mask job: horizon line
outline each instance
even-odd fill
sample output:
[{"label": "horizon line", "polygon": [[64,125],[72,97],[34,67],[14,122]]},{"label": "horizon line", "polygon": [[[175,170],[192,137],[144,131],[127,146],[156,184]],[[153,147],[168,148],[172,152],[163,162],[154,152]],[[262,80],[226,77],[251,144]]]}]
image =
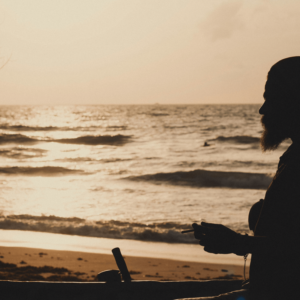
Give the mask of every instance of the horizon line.
[{"label": "horizon line", "polygon": [[169,106],[178,105],[183,106],[204,105],[262,105],[262,103],[190,103],[186,104],[180,103],[167,103],[169,104],[161,103],[155,103],[149,104],[151,103],[145,104],[115,104],[117,103],[111,104],[92,104],[94,103],[86,104],[80,104],[74,103],[76,104],[0,104],[0,106]]}]

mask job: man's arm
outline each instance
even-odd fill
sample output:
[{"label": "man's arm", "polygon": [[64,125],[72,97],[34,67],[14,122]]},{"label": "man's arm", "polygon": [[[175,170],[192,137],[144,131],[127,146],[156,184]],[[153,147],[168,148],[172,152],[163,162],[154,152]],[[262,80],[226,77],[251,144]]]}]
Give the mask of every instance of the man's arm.
[{"label": "man's arm", "polygon": [[271,238],[256,236],[241,235],[223,225],[218,224],[214,224],[203,222],[202,221],[201,225],[193,224],[195,238],[199,240],[200,245],[204,246],[204,250],[211,253],[220,254],[224,254],[233,253],[239,255],[244,255],[248,253],[252,253],[258,251],[263,248],[266,250],[270,249],[271,250],[278,246],[278,242]]}]

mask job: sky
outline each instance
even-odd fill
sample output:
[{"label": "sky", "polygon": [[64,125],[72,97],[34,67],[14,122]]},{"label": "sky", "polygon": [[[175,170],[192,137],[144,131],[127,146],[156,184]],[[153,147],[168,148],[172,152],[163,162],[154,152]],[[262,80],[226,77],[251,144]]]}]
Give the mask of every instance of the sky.
[{"label": "sky", "polygon": [[294,0],[100,0],[0,0],[0,105],[115,104],[169,104],[262,103],[262,96],[267,73],[271,66],[282,58],[300,55],[300,0]]}]

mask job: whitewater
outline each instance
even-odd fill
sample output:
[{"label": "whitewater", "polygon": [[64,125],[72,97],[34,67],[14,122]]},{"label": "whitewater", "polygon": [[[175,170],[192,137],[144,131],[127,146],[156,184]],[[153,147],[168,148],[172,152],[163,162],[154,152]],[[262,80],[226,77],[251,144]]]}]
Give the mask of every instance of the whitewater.
[{"label": "whitewater", "polygon": [[239,232],[249,232],[247,221],[249,209],[257,201],[262,198],[276,170],[279,158],[291,142],[286,140],[275,152],[262,153],[259,142],[262,131],[258,111],[259,105],[139,105],[133,106],[0,106],[0,230],[21,230],[105,238],[190,244],[196,242],[191,234],[181,235],[180,230],[190,229],[193,222],[205,221],[223,224]]}]

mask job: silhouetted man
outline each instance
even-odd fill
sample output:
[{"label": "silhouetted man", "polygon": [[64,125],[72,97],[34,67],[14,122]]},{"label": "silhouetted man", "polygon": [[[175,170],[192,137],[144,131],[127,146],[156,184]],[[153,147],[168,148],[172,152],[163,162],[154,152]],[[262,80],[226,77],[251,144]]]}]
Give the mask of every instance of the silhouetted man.
[{"label": "silhouetted man", "polygon": [[205,251],[212,253],[234,253],[238,255],[252,254],[250,269],[250,283],[249,288],[216,297],[205,297],[200,299],[257,300],[290,299],[300,299],[300,57],[292,57],[281,60],[272,67],[268,74],[264,95],[265,101],[259,111],[262,116],[261,121],[264,129],[261,140],[261,144],[263,151],[276,149],[282,141],[288,138],[292,139],[292,144],[280,159],[277,171],[267,191],[255,224],[254,236],[241,235],[222,225],[201,222],[201,225],[193,224],[195,231],[195,237],[200,240],[199,244],[203,246]]}]

